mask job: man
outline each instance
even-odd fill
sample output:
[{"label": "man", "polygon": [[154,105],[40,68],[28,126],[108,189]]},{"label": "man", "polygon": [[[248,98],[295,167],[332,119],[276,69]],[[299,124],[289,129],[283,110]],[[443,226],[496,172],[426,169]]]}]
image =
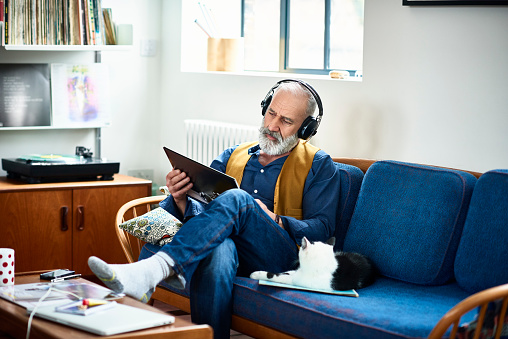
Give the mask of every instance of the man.
[{"label": "man", "polygon": [[[303,236],[312,241],[325,241],[333,235],[336,222],[336,210],[338,205],[339,175],[329,155],[306,142],[316,131],[322,115],[322,106],[318,95],[311,86],[301,81],[288,79],[278,82],[270,91],[262,103],[263,122],[260,129],[259,142],[244,144],[227,149],[210,166],[235,177],[242,189],[228,190],[207,205],[203,205],[189,198],[186,194],[192,185],[187,175],[179,170],[173,170],[166,176],[166,183],[171,195],[159,205],[185,223],[170,243],[162,247],[146,244],[137,263],[123,265],[110,265],[95,257],[89,258],[89,265],[94,273],[109,287],[118,292],[122,292],[146,302],[158,283],[164,281],[177,288],[189,288],[192,322],[211,324],[216,338],[229,338],[232,304],[233,281],[235,276],[248,276],[252,271],[262,270],[280,272],[292,269],[298,257],[298,246]],[[313,117],[317,101],[319,117]]]}]

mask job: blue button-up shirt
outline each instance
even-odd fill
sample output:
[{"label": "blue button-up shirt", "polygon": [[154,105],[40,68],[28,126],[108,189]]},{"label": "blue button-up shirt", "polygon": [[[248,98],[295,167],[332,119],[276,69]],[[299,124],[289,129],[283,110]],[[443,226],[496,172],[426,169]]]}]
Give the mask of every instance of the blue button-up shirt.
[{"label": "blue button-up shirt", "polygon": [[[339,174],[330,156],[320,149],[315,156],[304,186],[303,199],[303,220],[298,220],[292,217],[280,216],[285,228],[298,245],[304,236],[313,241],[325,241],[334,235],[338,205],[340,182]],[[269,210],[273,211],[275,186],[282,167],[287,157],[280,158],[263,167],[259,162],[260,149],[258,145],[249,149],[250,158],[245,168],[241,184],[241,188],[257,199],[259,199],[267,206]],[[203,211],[203,205],[188,197],[186,210],[183,216],[179,212],[171,196],[159,205],[181,220],[185,220]],[[225,173],[227,163],[237,145],[226,150],[212,162],[211,167]]]}]

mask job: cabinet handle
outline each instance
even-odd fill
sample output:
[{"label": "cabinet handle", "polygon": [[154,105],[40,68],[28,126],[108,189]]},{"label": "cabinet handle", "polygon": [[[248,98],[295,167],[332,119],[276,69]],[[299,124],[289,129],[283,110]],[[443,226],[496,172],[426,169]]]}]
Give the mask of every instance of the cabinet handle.
[{"label": "cabinet handle", "polygon": [[78,211],[78,223],[77,228],[79,231],[83,231],[84,229],[84,207],[83,205],[79,205],[77,209]]},{"label": "cabinet handle", "polygon": [[67,231],[68,229],[68,223],[67,219],[68,213],[68,207],[66,206],[62,206],[60,210],[61,214],[61,231]]}]

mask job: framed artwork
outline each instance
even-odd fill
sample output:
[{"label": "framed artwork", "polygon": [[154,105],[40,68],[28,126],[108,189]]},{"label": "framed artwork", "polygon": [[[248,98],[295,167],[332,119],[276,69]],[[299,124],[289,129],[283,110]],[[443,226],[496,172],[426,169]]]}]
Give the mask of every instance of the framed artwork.
[{"label": "framed artwork", "polygon": [[508,5],[508,0],[402,0],[402,4],[405,6],[426,6],[445,5],[449,5],[447,6],[454,5]]}]

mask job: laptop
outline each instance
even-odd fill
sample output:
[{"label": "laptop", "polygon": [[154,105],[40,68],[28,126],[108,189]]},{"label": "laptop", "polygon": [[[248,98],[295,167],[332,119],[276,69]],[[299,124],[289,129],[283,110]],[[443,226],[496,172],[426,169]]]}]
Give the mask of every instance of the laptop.
[{"label": "laptop", "polygon": [[46,306],[37,309],[35,316],[99,335],[111,335],[133,331],[155,327],[174,323],[175,319],[172,315],[154,312],[122,304],[117,304],[112,308],[85,316],[81,315],[65,313],[55,311],[55,306]]},{"label": "laptop", "polygon": [[222,193],[229,189],[235,188],[239,188],[236,179],[219,171],[191,159],[165,147],[163,148],[173,168],[186,172],[194,186],[188,192],[189,196],[196,200],[207,204]]}]

